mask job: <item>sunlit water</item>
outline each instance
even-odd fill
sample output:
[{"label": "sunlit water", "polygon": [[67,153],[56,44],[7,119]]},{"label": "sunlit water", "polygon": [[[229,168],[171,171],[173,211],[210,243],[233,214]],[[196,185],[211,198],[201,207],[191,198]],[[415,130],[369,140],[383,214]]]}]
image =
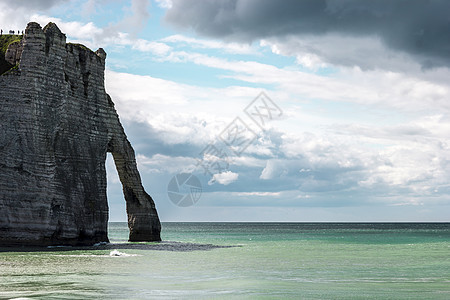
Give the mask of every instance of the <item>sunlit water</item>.
[{"label": "sunlit water", "polygon": [[[163,223],[163,240],[222,245],[234,245],[238,247],[189,252],[121,249],[111,255],[111,250],[102,250],[26,252],[0,252],[0,298],[84,299],[225,298],[240,298],[279,299],[287,298],[308,299],[450,299],[450,224],[329,224],[223,223]],[[128,231],[125,223],[110,223],[110,242],[126,242]]]}]

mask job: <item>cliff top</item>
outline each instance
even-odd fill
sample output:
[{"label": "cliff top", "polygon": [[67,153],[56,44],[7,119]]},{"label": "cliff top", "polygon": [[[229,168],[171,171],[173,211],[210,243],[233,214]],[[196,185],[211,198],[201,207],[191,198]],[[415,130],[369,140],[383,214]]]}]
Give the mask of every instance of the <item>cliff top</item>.
[{"label": "cliff top", "polygon": [[22,40],[26,41],[30,38],[32,40],[36,38],[45,40],[46,53],[53,43],[56,43],[65,47],[69,52],[73,52],[74,49],[87,54],[92,57],[93,56],[97,57],[99,60],[104,62],[107,56],[105,51],[101,47],[95,52],[83,45],[75,43],[66,43],[66,35],[62,33],[56,24],[52,22],[48,23],[43,29],[37,22],[29,22],[25,31],[25,35],[9,35],[11,34],[0,35],[0,75],[9,74],[11,70],[21,69],[21,54],[23,49]]}]

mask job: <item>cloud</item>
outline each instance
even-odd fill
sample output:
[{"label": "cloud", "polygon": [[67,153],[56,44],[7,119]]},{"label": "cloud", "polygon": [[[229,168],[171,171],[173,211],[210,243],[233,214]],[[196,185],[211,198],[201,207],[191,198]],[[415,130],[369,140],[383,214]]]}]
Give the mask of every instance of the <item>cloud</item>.
[{"label": "cloud", "polygon": [[414,55],[424,67],[450,65],[449,47],[450,49],[448,11],[450,11],[450,2],[444,0],[428,1],[415,0],[407,1],[391,1],[351,0],[343,1],[307,0],[303,1],[291,0],[282,1],[262,0],[218,0],[205,2],[193,0],[174,0],[172,6],[167,12],[165,19],[170,23],[181,28],[192,29],[202,35],[229,40],[244,41],[251,41],[273,37],[281,37],[310,35],[319,36],[329,34],[334,34],[353,37],[379,37],[384,45],[390,48]]},{"label": "cloud", "polygon": [[[420,66],[414,69],[419,73],[407,73],[377,70],[365,71],[358,68],[346,68],[326,76],[316,75],[293,68],[282,68],[260,62],[236,60],[195,52],[177,51],[178,47],[184,43],[188,43],[209,49],[216,49],[221,46],[228,47],[228,43],[196,39],[176,35],[157,41],[150,41],[142,39],[133,39],[129,34],[122,32],[110,35],[106,29],[97,27],[91,22],[86,23],[76,22],[64,22],[60,19],[37,15],[32,18],[42,24],[52,21],[57,23],[63,32],[66,32],[70,39],[84,43],[93,49],[102,46],[125,46],[135,50],[154,54],[153,59],[158,62],[189,63],[225,71],[223,77],[238,80],[247,84],[272,85],[277,89],[277,96],[285,99],[300,98],[320,99],[335,102],[388,107],[409,111],[427,110],[431,108],[448,109],[449,105],[447,100],[450,93],[447,80],[450,75],[449,69],[436,69],[432,71],[420,72]],[[317,45],[294,38],[283,44],[272,40],[263,40],[261,44],[271,47],[276,52],[297,56],[297,60],[302,64],[312,67],[319,66],[329,60],[336,60],[345,55],[345,51],[329,49],[345,49],[346,44],[363,40],[360,47],[371,48],[367,45],[363,47],[365,39],[349,38],[349,42],[337,47],[332,47],[333,43],[340,39],[326,36],[322,40],[316,39]],[[396,53],[382,52],[382,44],[378,43],[381,48],[374,50],[371,59],[378,57],[375,64],[388,67],[391,62],[402,61]],[[348,55],[348,65],[356,64],[369,67],[370,63],[364,50],[358,55]],[[214,91],[197,87],[198,94]],[[247,88],[246,96],[256,89]],[[320,56],[313,56],[320,50]],[[398,64],[411,66],[405,62]],[[305,49],[305,54],[301,54],[302,50],[297,49]],[[383,57],[392,57],[383,61]],[[138,89],[144,85],[135,85]],[[169,98],[163,97],[163,101]],[[329,38],[329,42],[324,42]]]},{"label": "cloud", "polygon": [[212,178],[208,183],[210,185],[214,184],[216,182],[223,185],[228,185],[233,182],[237,180],[239,176],[239,174],[231,172],[232,171],[225,171],[227,172],[217,173],[219,174],[214,174]]},{"label": "cloud", "polygon": [[328,33],[321,35],[309,34],[297,35],[293,35],[286,37],[270,37],[259,42],[262,47],[269,47],[273,53],[280,55],[295,57],[298,64],[309,69],[315,70],[337,66],[353,67],[356,66],[364,70],[379,69],[411,72],[415,69],[422,72],[420,64],[414,61],[411,61],[411,57],[404,53],[387,48],[379,36],[353,36],[343,35],[339,33]]},{"label": "cloud", "polygon": [[[448,130],[450,130],[450,120],[446,114],[445,101],[435,101],[447,94],[446,88],[400,74],[356,71],[353,75],[340,78],[309,77],[309,84],[301,83],[301,87],[293,85],[285,90],[293,98],[300,98],[299,94],[313,88],[342,105],[353,99],[364,107],[364,114],[360,116],[350,107],[347,115],[335,112],[336,106],[328,103],[320,107],[319,115],[295,106],[285,108],[286,102],[278,102],[284,95],[272,90],[269,94],[285,111],[286,119],[273,124],[280,128],[264,131],[256,142],[247,149],[244,156],[231,158],[230,171],[215,175],[209,183],[217,182],[223,185],[235,184],[226,187],[228,191],[249,192],[255,191],[276,192],[287,190],[296,190],[310,195],[311,203],[317,203],[317,196],[325,197],[333,192],[346,196],[363,197],[368,203],[374,198],[389,195],[392,203],[413,201],[417,196],[439,198],[447,193],[446,180],[450,175]],[[131,128],[133,135],[137,126],[143,130],[135,145],[138,152],[159,162],[151,163],[149,158],[142,167],[150,173],[166,169],[175,172],[187,167],[200,157],[200,153],[234,117],[259,91],[253,89],[221,88],[203,88],[151,77],[115,72],[108,70],[106,74],[107,91],[111,94],[126,129]],[[272,73],[254,71],[243,67],[245,62],[228,62],[217,60],[215,66],[250,73],[257,80],[270,80],[273,76],[295,82],[296,77],[308,79],[305,74],[271,67]],[[386,119],[386,111],[366,110],[371,101],[379,106],[396,107],[395,111],[413,109],[412,118],[407,122],[401,120],[408,116],[392,117],[389,125],[383,125]],[[357,78],[363,82],[358,88],[352,88],[351,82]],[[338,89],[328,82],[341,81],[343,85]],[[328,105],[331,117],[323,118]],[[380,89],[387,94],[378,100]],[[375,98],[364,97],[372,93],[376,94]],[[366,81],[372,84],[360,89]],[[315,131],[309,132],[304,129],[309,126]],[[442,95],[436,98],[429,96],[436,93]],[[220,189],[220,185],[212,185],[215,190]],[[267,68],[260,63],[259,69]],[[425,116],[416,119],[417,114]],[[132,127],[133,122],[141,122]],[[361,93],[353,95],[351,91]],[[341,88],[348,84],[348,89]]]},{"label": "cloud", "polygon": [[[116,46],[130,46],[140,51],[150,52],[157,55],[161,55],[170,50],[170,47],[162,43],[137,39],[137,34],[145,27],[150,16],[149,12],[150,4],[150,0],[131,0],[131,5],[123,7],[124,15],[119,19],[114,22],[110,22],[106,27],[98,27],[92,22],[68,21],[47,15],[50,9],[70,10],[71,6],[77,6],[76,2],[67,0],[65,1],[6,1],[0,0],[0,28],[5,30],[14,29],[24,29],[29,21],[39,22],[43,28],[49,22],[53,22],[68,36],[68,40],[74,42],[82,43],[89,47],[94,49],[111,45]],[[88,1],[83,4],[82,14],[87,15],[92,14],[96,8],[96,3]]]},{"label": "cloud", "polygon": [[155,1],[159,7],[164,8],[164,9],[171,8],[172,6],[172,0],[155,0]]},{"label": "cloud", "polygon": [[128,28],[126,27],[122,27],[120,24],[110,25],[104,28],[101,28],[97,26],[92,22],[85,23],[77,21],[66,22],[61,19],[38,14],[33,14],[29,19],[44,26],[50,22],[56,23],[60,30],[68,36],[68,41],[73,42],[81,43],[93,49],[101,47],[116,46],[120,47],[127,46],[134,50],[142,52],[148,52],[157,56],[163,56],[169,53],[173,49],[166,44],[161,42],[138,39],[133,36],[138,28],[131,30],[132,34],[120,31]]},{"label": "cloud", "polygon": [[87,0],[82,6],[82,15],[86,17],[92,15],[96,10],[96,0]]},{"label": "cloud", "polygon": [[106,90],[112,97],[117,109],[120,113],[121,119],[150,125],[162,140],[167,144],[173,144],[188,143],[197,145],[202,148],[217,139],[217,137],[236,116],[254,97],[260,93],[260,89],[242,87],[210,88],[184,84],[158,78],[111,71],[107,70],[105,75],[106,81]]},{"label": "cloud", "polygon": [[250,196],[267,197],[279,197],[281,194],[281,192],[233,192],[232,195],[241,196]]},{"label": "cloud", "polygon": [[138,50],[142,52],[150,52],[160,56],[167,54],[172,48],[166,44],[160,42],[150,41],[142,39],[138,39],[138,40],[131,42],[132,48]]},{"label": "cloud", "polygon": [[4,4],[9,7],[14,9],[27,7],[28,9],[37,10],[47,10],[57,5],[58,5],[69,2],[69,0],[17,0],[13,1],[7,0],[0,0],[0,4]]},{"label": "cloud", "polygon": [[149,12],[150,2],[149,0],[131,0],[131,6],[126,8],[127,13],[125,17],[117,23],[109,26],[105,28],[105,33],[108,34],[123,31],[130,33],[134,37],[145,27],[150,16]]},{"label": "cloud", "polygon": [[194,158],[190,157],[171,156],[160,154],[156,154],[151,157],[148,157],[142,154],[137,154],[136,158],[138,166],[141,172],[148,173],[160,173],[165,172],[171,174],[186,172],[190,172],[196,166],[197,162]]},{"label": "cloud", "polygon": [[115,163],[113,159],[112,154],[108,153],[107,156],[107,158],[105,164],[106,169],[107,173],[107,180],[108,184],[116,185],[120,184],[120,179],[118,173],[116,169]]},{"label": "cloud", "polygon": [[228,43],[211,40],[199,39],[189,37],[176,34],[178,35],[172,35],[162,39],[161,42],[171,43],[175,43],[179,45],[188,45],[193,48],[210,49],[215,49],[222,50],[228,53],[235,54],[258,54],[251,46],[247,44],[235,43]]},{"label": "cloud", "polygon": [[68,0],[46,0],[42,1],[36,0],[27,1],[27,0],[10,1],[4,0],[0,0],[0,27],[3,31],[12,30],[24,30],[32,15],[38,12],[46,12],[52,8],[57,6],[68,2]]},{"label": "cloud", "polygon": [[60,30],[64,33],[76,39],[85,39],[88,37],[94,37],[103,35],[103,30],[95,25],[93,22],[84,23],[76,21],[66,22],[58,18],[49,17],[44,15],[34,14],[30,18],[31,21],[38,22],[43,28],[47,23],[51,22],[56,23]]},{"label": "cloud", "polygon": [[242,81],[262,85],[275,85],[279,91],[287,92],[286,98],[291,98],[295,95],[302,98],[319,99],[335,102],[346,103],[352,102],[364,105],[381,105],[385,107],[394,107],[398,109],[415,111],[427,109],[431,107],[449,109],[448,98],[450,90],[445,80],[450,74],[450,69],[432,71],[422,74],[408,73],[377,70],[364,71],[359,68],[346,68],[328,76],[323,76],[319,74],[313,74],[294,68],[281,68],[268,64],[255,61],[232,60],[200,53],[180,51],[172,51],[161,60],[175,63],[190,62],[195,64],[225,71],[229,71],[234,73],[224,76]]}]

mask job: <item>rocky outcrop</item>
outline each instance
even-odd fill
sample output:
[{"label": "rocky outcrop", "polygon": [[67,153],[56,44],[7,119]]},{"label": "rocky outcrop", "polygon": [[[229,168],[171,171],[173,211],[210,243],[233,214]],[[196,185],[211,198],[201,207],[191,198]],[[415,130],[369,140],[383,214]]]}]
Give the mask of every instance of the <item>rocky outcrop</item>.
[{"label": "rocky outcrop", "polygon": [[5,60],[10,64],[14,66],[15,65],[19,63],[21,55],[23,48],[23,44],[21,39],[20,41],[16,41],[8,45],[7,50],[5,54]]},{"label": "rocky outcrop", "polygon": [[22,35],[0,35],[0,74],[2,74],[14,67],[20,59],[21,51],[23,49],[22,44]]},{"label": "rocky outcrop", "polygon": [[9,45],[7,61],[13,64],[18,62],[18,67],[0,75],[0,245],[53,245],[57,244],[84,245],[107,241],[108,204],[106,194],[106,176],[105,163],[107,152],[112,153],[122,185],[127,208],[130,241],[160,241],[160,223],[152,198],[144,191],[136,164],[134,151],[125,134],[111,99],[104,89],[104,74],[106,53],[101,49],[94,52],[81,45],[66,43],[66,36],[51,22],[43,30],[38,23],[29,23],[22,41]]}]

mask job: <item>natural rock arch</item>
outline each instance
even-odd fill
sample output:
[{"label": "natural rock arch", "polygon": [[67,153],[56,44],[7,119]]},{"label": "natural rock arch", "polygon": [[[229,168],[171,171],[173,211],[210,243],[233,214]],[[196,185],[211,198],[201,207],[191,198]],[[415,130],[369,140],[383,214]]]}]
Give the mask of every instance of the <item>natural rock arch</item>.
[{"label": "natural rock arch", "polygon": [[[130,241],[160,241],[160,224],[153,199],[144,191],[136,164],[134,151],[126,136],[112,101],[104,87],[104,74],[106,53],[101,49],[94,52],[81,45],[66,43],[66,38],[54,23],[50,23],[43,29],[36,23],[29,23],[20,46],[9,50],[9,57],[21,57],[16,67],[0,76],[0,180],[0,245],[39,245],[72,244],[86,245],[107,240],[108,205],[106,197],[106,174],[105,163],[107,151],[112,153],[123,188],[127,209]],[[13,55],[12,51],[20,51],[20,55]]]}]

